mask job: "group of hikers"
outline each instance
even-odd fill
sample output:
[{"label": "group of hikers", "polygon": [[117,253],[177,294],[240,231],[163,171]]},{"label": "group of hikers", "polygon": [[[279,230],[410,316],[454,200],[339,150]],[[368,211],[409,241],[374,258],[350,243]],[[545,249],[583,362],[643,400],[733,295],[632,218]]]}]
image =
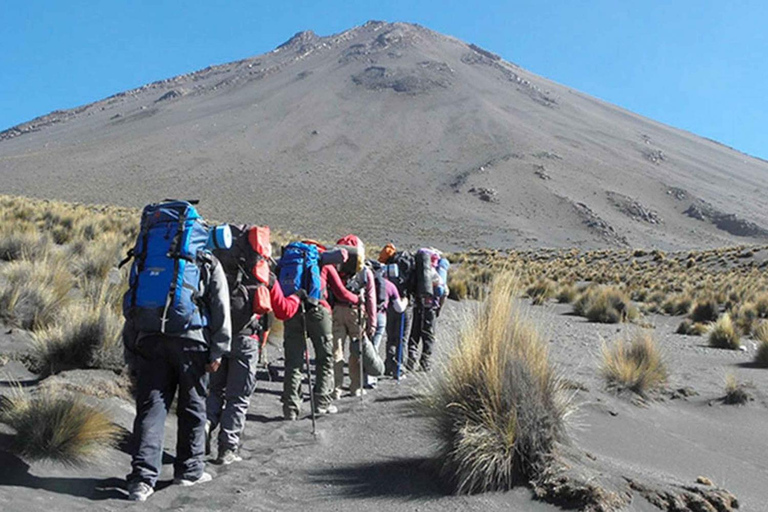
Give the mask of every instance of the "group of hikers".
[{"label": "group of hikers", "polygon": [[[332,247],[310,240],[291,242],[282,248],[279,260],[273,258],[269,227],[248,225],[207,225],[192,202],[169,200],[144,207],[138,238],[122,265],[133,259],[123,303],[125,322],[123,334],[126,362],[135,379],[136,415],[133,429],[132,472],[127,476],[129,500],[144,501],[153,493],[161,469],[166,416],[176,395],[178,429],[173,482],[187,487],[213,479],[204,469],[213,433],[218,429],[217,463],[227,465],[241,460],[238,450],[259,365],[264,363],[271,316],[284,322],[284,363],[282,415],[286,421],[297,420],[302,412],[304,370],[311,390],[308,394],[313,428],[316,416],[338,413],[335,402],[344,395],[345,355],[348,351],[349,395],[359,397],[377,386],[377,377],[402,378],[405,371],[429,370],[435,337],[435,323],[447,294],[448,260],[436,249],[424,248],[414,252],[402,251],[387,243],[376,259],[366,259],[364,243],[355,235],[343,236]],[[310,344],[314,357],[314,376],[310,369]],[[380,346],[386,337],[385,356],[380,358]]]}]

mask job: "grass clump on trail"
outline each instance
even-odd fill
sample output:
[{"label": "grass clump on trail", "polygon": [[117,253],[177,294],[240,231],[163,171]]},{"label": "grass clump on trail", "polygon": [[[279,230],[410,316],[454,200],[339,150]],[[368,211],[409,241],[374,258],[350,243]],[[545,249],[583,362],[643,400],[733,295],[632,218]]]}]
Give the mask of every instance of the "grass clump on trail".
[{"label": "grass clump on trail", "polygon": [[668,381],[669,373],[663,357],[652,334],[648,332],[639,332],[629,341],[619,340],[610,347],[604,344],[602,350],[602,357],[601,372],[609,388],[619,391],[630,391],[644,398],[648,397],[650,393],[661,389]]},{"label": "grass clump on trail", "polygon": [[574,313],[597,323],[617,323],[633,321],[638,318],[639,312],[625,292],[615,287],[593,287],[584,291],[574,304]]},{"label": "grass clump on trail", "polygon": [[729,314],[725,313],[713,324],[709,332],[708,342],[710,347],[734,350],[741,349],[740,334]]},{"label": "grass clump on trail", "polygon": [[728,405],[743,405],[749,402],[752,398],[744,384],[739,382],[734,375],[729,374],[726,376],[725,389],[725,394],[721,401]]},{"label": "grass clump on trail", "polygon": [[460,332],[458,342],[424,402],[429,413],[440,445],[437,463],[441,477],[452,485],[455,491],[461,494],[510,489],[517,484],[529,482],[542,474],[552,460],[555,445],[565,439],[565,419],[569,408],[559,376],[549,361],[547,345],[533,326],[519,316],[512,303],[516,294],[515,281],[509,274],[502,274],[494,280],[487,297],[473,316],[469,317]]},{"label": "grass clump on trail", "polygon": [[48,460],[71,465],[83,464],[91,460],[105,449],[114,445],[120,433],[119,427],[114,424],[104,410],[90,406],[80,396],[53,392],[49,390],[42,390],[32,396],[18,389],[8,397],[3,397],[0,403],[0,420],[15,430],[16,434],[13,440],[13,449],[21,456],[29,460]]}]

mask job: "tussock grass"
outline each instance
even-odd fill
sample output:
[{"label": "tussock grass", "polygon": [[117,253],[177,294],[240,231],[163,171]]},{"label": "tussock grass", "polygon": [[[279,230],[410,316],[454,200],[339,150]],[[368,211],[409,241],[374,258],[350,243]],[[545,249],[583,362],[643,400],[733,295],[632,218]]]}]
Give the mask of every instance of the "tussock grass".
[{"label": "tussock grass", "polygon": [[755,364],[761,367],[768,368],[768,322],[762,321],[754,331],[754,337],[758,344],[758,346],[754,360]]},{"label": "tussock grass", "polygon": [[737,350],[741,348],[740,334],[732,320],[730,314],[724,313],[712,326],[709,332],[708,342],[710,347]]},{"label": "tussock grass", "polygon": [[604,344],[602,350],[602,361],[600,371],[609,388],[619,391],[627,390],[646,398],[650,393],[663,387],[668,381],[669,373],[663,357],[652,334],[647,332],[638,332],[630,341],[619,340],[611,346]]},{"label": "tussock grass", "polygon": [[34,226],[22,222],[19,226],[14,226],[10,224],[6,224],[0,227],[0,261],[15,261],[23,259],[39,259],[44,258],[49,253],[50,241],[48,237],[35,231]]},{"label": "tussock grass", "polygon": [[7,322],[27,330],[38,331],[49,327],[57,321],[62,311],[71,301],[71,295],[74,285],[74,280],[67,270],[66,265],[61,259],[49,258],[41,261],[33,262],[23,260],[10,263],[0,271],[0,279],[6,280],[6,285],[0,292],[0,317]]},{"label": "tussock grass", "polygon": [[106,411],[89,405],[78,395],[60,394],[50,390],[40,390],[36,395],[30,395],[19,389],[10,395],[3,398],[0,410],[0,420],[15,430],[13,448],[20,455],[29,460],[49,460],[70,465],[79,465],[92,460],[106,448],[114,445],[121,431],[110,419]]},{"label": "tussock grass", "polygon": [[116,312],[111,304],[103,302],[96,304],[79,304],[75,307],[69,308],[68,314],[63,316],[56,326],[35,334],[33,338],[33,355],[35,370],[44,375],[54,374],[66,370],[80,368],[85,369],[89,368],[116,369],[122,368],[122,356],[121,335],[123,323],[122,317]]},{"label": "tussock grass", "polygon": [[742,405],[748,403],[752,398],[745,385],[739,382],[734,375],[728,374],[726,377],[725,390],[725,394],[723,398],[723,403],[730,405]]},{"label": "tussock grass", "polygon": [[631,321],[636,319],[640,314],[625,292],[617,288],[611,287],[601,287],[587,291],[577,302],[579,303],[575,310],[578,314],[589,319],[590,321],[600,323],[618,323]]},{"label": "tussock grass", "polygon": [[718,302],[713,298],[709,298],[707,299],[697,300],[694,304],[691,310],[690,315],[691,320],[695,323],[703,323],[714,322],[718,319],[720,312]]},{"label": "tussock grass", "polygon": [[543,278],[536,281],[533,285],[528,288],[526,293],[529,298],[531,298],[534,305],[539,305],[543,304],[548,300],[554,297],[556,293],[556,283],[549,279]]},{"label": "tussock grass", "polygon": [[548,347],[533,326],[519,316],[513,305],[513,299],[516,295],[515,281],[508,273],[494,280],[488,296],[473,316],[469,317],[460,332],[458,343],[432,387],[424,404],[432,418],[435,434],[439,443],[437,463],[441,477],[450,483],[458,494],[508,489],[519,483],[526,483],[542,473],[552,458],[555,444],[565,440],[565,420],[568,410],[560,378],[548,359]]}]

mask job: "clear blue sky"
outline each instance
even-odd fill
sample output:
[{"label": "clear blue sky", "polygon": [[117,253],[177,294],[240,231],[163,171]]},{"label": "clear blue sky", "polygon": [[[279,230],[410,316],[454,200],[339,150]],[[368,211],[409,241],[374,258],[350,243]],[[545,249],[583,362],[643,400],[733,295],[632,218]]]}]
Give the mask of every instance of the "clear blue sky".
[{"label": "clear blue sky", "polygon": [[768,159],[768,1],[762,0],[593,0],[506,1],[402,0],[227,1],[101,0],[0,0],[0,130],[49,112],[84,104],[152,81],[269,51],[299,30],[312,29],[321,36],[339,32],[373,19],[414,22],[481,46],[536,73],[660,121],[709,137],[756,156]]}]

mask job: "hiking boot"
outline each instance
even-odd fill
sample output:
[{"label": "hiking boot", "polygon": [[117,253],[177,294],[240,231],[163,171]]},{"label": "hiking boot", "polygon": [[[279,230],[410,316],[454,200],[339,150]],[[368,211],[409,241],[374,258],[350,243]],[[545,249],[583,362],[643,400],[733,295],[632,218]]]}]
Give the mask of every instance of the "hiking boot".
[{"label": "hiking boot", "polygon": [[212,423],[210,420],[206,420],[204,428],[205,436],[205,455],[207,456],[211,454],[211,431]]},{"label": "hiking boot", "polygon": [[339,400],[342,396],[342,390],[339,388],[335,388],[331,394],[331,398],[334,400]]},{"label": "hiking boot", "polygon": [[289,411],[284,411],[284,420],[289,421],[296,421],[298,417],[298,413],[297,412],[292,410],[287,410]]},{"label": "hiking boot", "polygon": [[128,488],[129,493],[128,498],[131,501],[135,501],[142,502],[146,501],[148,497],[154,493],[154,489],[148,484],[142,481],[137,481],[129,483]]},{"label": "hiking boot", "polygon": [[358,388],[353,391],[350,392],[350,395],[355,397],[359,397],[367,394],[367,390]]},{"label": "hiking boot", "polygon": [[211,481],[213,478],[211,474],[204,471],[199,478],[194,480],[182,478],[175,478],[173,482],[184,487],[188,487],[207,482]]},{"label": "hiking boot", "polygon": [[242,461],[243,459],[233,450],[229,449],[225,449],[219,455],[217,462],[222,465],[229,465],[233,463]]},{"label": "hiking boot", "polygon": [[269,362],[266,354],[266,350],[261,348],[259,349],[258,362],[258,366],[263,367],[268,367]]},{"label": "hiking boot", "polygon": [[338,409],[335,405],[331,404],[330,404],[322,406],[318,406],[316,410],[318,414],[323,415],[330,415],[338,413]]}]

